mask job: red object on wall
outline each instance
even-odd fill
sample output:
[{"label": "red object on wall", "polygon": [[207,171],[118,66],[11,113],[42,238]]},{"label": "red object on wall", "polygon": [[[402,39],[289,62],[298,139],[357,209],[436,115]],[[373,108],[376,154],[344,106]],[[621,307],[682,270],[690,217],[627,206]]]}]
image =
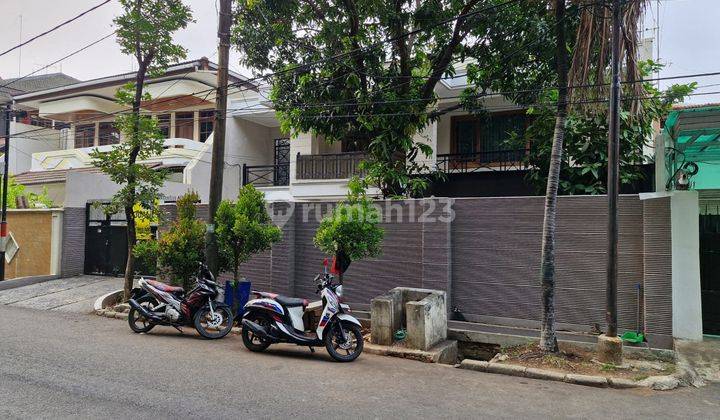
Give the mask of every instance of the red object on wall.
[{"label": "red object on wall", "polygon": [[336,257],[333,257],[330,272],[333,274],[338,275],[340,274],[340,270],[338,266],[338,261],[337,263]]}]

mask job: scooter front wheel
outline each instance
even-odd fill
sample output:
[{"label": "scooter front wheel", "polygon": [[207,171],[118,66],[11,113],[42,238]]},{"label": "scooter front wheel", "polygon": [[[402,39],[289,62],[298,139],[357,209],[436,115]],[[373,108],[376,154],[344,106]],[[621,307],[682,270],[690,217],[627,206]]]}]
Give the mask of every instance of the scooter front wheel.
[{"label": "scooter front wheel", "polygon": [[333,359],[340,362],[350,362],[356,359],[361,354],[364,344],[361,327],[353,323],[340,321],[333,324],[325,336],[325,345],[328,352]]}]

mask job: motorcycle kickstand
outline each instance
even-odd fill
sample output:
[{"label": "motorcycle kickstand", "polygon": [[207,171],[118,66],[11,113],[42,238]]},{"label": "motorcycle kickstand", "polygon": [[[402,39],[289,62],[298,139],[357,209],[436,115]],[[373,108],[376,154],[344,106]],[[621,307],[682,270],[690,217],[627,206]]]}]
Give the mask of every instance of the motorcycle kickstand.
[{"label": "motorcycle kickstand", "polygon": [[315,351],[313,347],[309,347],[309,350],[312,352],[310,353],[315,353]]},{"label": "motorcycle kickstand", "polygon": [[183,330],[178,326],[173,325],[174,328],[178,330],[181,334],[184,334]]}]

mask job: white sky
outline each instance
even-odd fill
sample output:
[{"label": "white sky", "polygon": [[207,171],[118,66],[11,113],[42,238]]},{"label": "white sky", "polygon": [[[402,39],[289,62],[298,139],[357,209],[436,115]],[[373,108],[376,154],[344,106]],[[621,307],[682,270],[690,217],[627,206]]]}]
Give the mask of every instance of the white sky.
[{"label": "white sky", "polygon": [[[720,21],[720,0],[661,0],[660,5],[660,60],[667,64],[660,76],[669,76],[720,71],[720,30],[716,30]],[[54,61],[63,56],[112,32],[112,18],[120,12],[119,2],[112,2],[49,35],[35,41],[18,51],[0,57],[0,77],[7,78],[26,74]],[[0,0],[2,11],[0,27],[0,52],[20,42],[20,16],[22,16],[22,39],[27,39],[97,4],[101,0]],[[42,73],[61,71],[82,80],[131,71],[133,60],[119,52],[119,48],[112,37],[46,70]],[[216,62],[216,40],[217,18],[215,0],[186,0],[191,6],[196,22],[178,34],[177,40],[189,50],[188,60],[205,56]],[[701,87],[698,92],[720,92],[720,75],[694,79]],[[652,1],[645,25],[647,36],[654,36],[656,0]],[[720,94],[689,97],[688,103],[720,102]],[[247,74],[238,64],[237,53],[231,54],[231,69]],[[681,80],[663,83],[689,82],[693,80]]]}]

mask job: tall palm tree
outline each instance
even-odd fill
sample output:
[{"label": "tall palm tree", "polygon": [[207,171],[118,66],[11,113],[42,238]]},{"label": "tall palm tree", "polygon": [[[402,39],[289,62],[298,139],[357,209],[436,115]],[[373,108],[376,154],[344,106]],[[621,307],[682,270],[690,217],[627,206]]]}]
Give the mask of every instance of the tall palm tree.
[{"label": "tall palm tree", "polygon": [[[602,86],[592,89],[568,89],[574,86],[582,86],[591,84],[600,85],[604,84],[608,78],[611,33],[609,1],[587,0],[571,0],[582,8],[573,53],[571,67],[568,68],[568,54],[564,21],[567,4],[565,0],[554,0],[551,6],[554,10],[555,18],[556,50],[556,68],[558,84],[558,97],[553,141],[546,190],[543,229],[541,261],[541,282],[542,316],[541,322],[540,349],[545,352],[558,352],[558,347],[555,326],[555,238],[558,189],[569,99],[582,99],[602,97],[609,90]],[[623,9],[623,41],[620,53],[625,62],[626,80],[640,81],[640,74],[637,59],[639,42],[637,28],[647,0],[628,0]],[[642,84],[636,83],[632,85],[636,98],[642,96]],[[639,108],[639,101],[635,100],[632,107],[636,112]]]}]

